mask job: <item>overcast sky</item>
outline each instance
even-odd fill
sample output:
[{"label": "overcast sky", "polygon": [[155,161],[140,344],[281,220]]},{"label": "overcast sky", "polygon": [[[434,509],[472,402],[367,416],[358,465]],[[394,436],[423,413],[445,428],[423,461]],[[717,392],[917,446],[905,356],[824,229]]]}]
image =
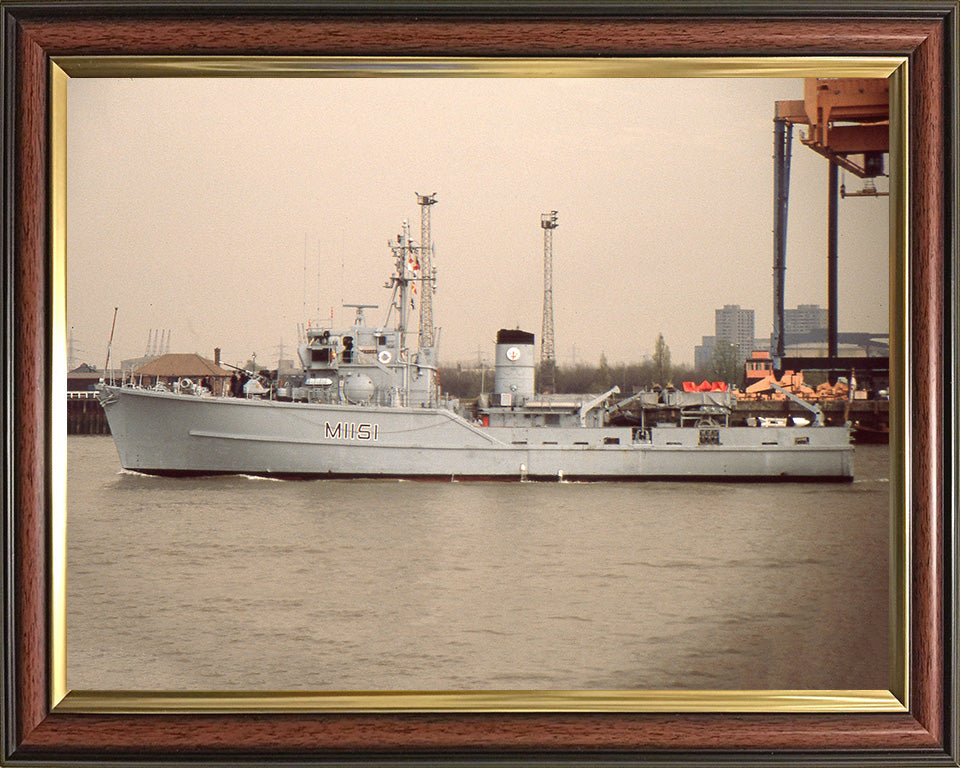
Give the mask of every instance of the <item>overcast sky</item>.
[{"label": "overcast sky", "polygon": [[[438,280],[434,318],[441,331],[441,363],[491,361],[496,329],[520,327],[541,336],[543,212],[559,211],[554,238],[555,339],[558,362],[631,361],[651,354],[658,333],[663,333],[675,363],[693,363],[693,347],[714,331],[714,309],[729,303],[756,310],[756,336],[772,331],[773,102],[803,97],[801,79],[536,79],[504,78],[70,79],[68,83],[68,321],[80,361],[103,366],[114,306],[119,307],[112,359],[143,355],[151,328],[171,331],[171,352],[197,352],[210,358],[218,345],[226,362],[275,362],[282,344],[292,358],[299,323],[330,315],[349,323],[343,303],[379,304],[368,319],[381,321],[390,295],[382,286],[394,266],[387,244],[408,218],[418,239],[420,215],[415,193],[438,193],[431,220]],[[847,198],[840,202],[839,330],[885,332],[888,327],[888,198]],[[794,139],[785,305],[826,304],[827,162]],[[860,180],[841,174],[848,188],[859,188]]]}]

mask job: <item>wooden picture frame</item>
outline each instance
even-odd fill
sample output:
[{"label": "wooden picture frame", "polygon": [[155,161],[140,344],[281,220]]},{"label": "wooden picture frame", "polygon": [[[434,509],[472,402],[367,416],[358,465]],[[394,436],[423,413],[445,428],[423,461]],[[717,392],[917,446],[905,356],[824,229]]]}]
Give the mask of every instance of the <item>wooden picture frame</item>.
[{"label": "wooden picture frame", "polygon": [[[2,758],[12,764],[63,762],[206,762],[443,763],[797,764],[958,764],[956,649],[956,428],[955,359],[957,2],[894,3],[752,3],[719,9],[693,4],[490,5],[472,4],[265,4],[234,2],[57,3],[2,2],[4,136],[4,388],[6,428],[4,562],[4,731]],[[907,408],[912,431],[909,473],[909,588],[907,597],[909,708],[898,712],[635,712],[623,711],[425,712],[413,709],[311,713],[304,711],[97,712],[52,707],[51,572],[50,530],[58,479],[51,476],[50,289],[50,169],[58,146],[49,121],[56,56],[279,56],[665,57],[678,56],[899,56],[908,59],[909,291],[911,338]]]}]

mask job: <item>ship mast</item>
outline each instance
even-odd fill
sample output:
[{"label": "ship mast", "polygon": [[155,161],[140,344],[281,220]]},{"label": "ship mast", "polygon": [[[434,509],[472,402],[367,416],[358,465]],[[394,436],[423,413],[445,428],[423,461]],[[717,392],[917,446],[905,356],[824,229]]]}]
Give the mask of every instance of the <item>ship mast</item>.
[{"label": "ship mast", "polygon": [[397,236],[396,241],[391,241],[387,244],[391,249],[395,258],[395,274],[388,285],[392,284],[393,295],[384,325],[388,324],[392,310],[396,308],[398,318],[396,328],[399,340],[398,349],[399,361],[403,367],[403,404],[406,405],[409,389],[408,353],[406,343],[407,325],[408,321],[409,283],[417,277],[410,277],[411,273],[416,273],[417,265],[410,239],[410,230],[408,221],[403,219],[401,231]]},{"label": "ship mast", "polygon": [[[436,201],[435,194],[425,196],[417,195],[421,210],[421,232],[424,239],[415,244],[411,239],[409,221],[403,220],[401,231],[394,240],[388,242],[395,260],[395,273],[385,287],[392,288],[392,295],[384,326],[389,325],[393,311],[397,310],[397,323],[395,327],[398,336],[397,363],[402,369],[402,401],[406,405],[414,378],[419,391],[426,386],[428,404],[434,405],[438,396],[435,358],[437,337],[432,315],[433,268],[430,264],[430,208]],[[417,283],[421,283],[418,349],[413,356],[407,344],[408,325]]]},{"label": "ship mast", "polygon": [[402,335],[402,346],[406,349],[405,333],[407,333],[409,304],[410,300],[410,285],[411,279],[410,274],[413,270],[415,262],[412,246],[410,240],[410,230],[409,223],[405,218],[402,223],[402,227],[394,251],[397,257],[397,284],[399,288],[398,314],[398,324],[397,329]]},{"label": "ship mast", "polygon": [[403,220],[401,231],[394,241],[389,241],[388,246],[393,253],[395,260],[395,273],[385,287],[392,288],[393,293],[390,305],[384,322],[385,326],[389,324],[392,311],[396,310],[398,314],[397,324],[395,328],[401,335],[401,343],[405,349],[404,336],[407,332],[408,320],[408,314],[410,303],[410,283],[419,281],[420,266],[417,257],[418,248],[413,245],[410,239],[410,229],[408,220]]}]

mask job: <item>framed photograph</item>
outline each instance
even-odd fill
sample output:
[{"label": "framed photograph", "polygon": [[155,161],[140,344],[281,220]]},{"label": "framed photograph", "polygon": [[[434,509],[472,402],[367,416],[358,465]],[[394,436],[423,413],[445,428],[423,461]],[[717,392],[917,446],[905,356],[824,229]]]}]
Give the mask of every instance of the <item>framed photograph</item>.
[{"label": "framed photograph", "polygon": [[[11,763],[958,764],[956,675],[956,2],[728,5],[722,9],[676,4],[3,3],[5,462],[3,760]],[[890,456],[870,489],[889,509],[858,509],[855,484],[809,485],[792,501],[818,512],[756,541],[757,559],[725,593],[709,584],[709,546],[684,550],[681,537],[696,539],[703,523],[654,493],[653,517],[603,521],[584,514],[631,504],[626,491],[598,497],[590,486],[507,483],[499,499],[458,500],[434,483],[425,497],[399,484],[344,485],[336,502],[295,515],[318,483],[288,484],[285,496],[249,476],[218,487],[221,500],[200,511],[204,479],[146,486],[138,473],[113,479],[111,499],[98,495],[103,457],[66,445],[66,375],[75,360],[72,324],[97,329],[84,343],[96,363],[117,281],[128,283],[115,349],[116,314],[106,352],[119,358],[169,349],[171,334],[238,372],[275,358],[277,388],[285,355],[281,328],[326,313],[359,326],[387,271],[360,274],[358,253],[429,237],[432,205],[444,303],[459,314],[444,327],[446,349],[468,359],[498,326],[540,330],[540,287],[520,311],[519,287],[539,281],[541,236],[545,254],[567,228],[578,252],[587,253],[602,229],[622,226],[625,235],[581,265],[576,291],[600,307],[588,283],[639,283],[668,259],[705,247],[681,237],[657,261],[637,237],[663,240],[667,217],[729,219],[738,214],[709,201],[740,198],[745,231],[762,201],[773,205],[772,182],[759,192],[736,177],[749,177],[737,143],[760,143],[738,127],[744,114],[762,115],[762,146],[755,162],[772,170],[773,105],[800,98],[805,78],[864,78],[885,82],[889,93],[889,194],[846,178],[843,194],[874,198],[870,217],[844,243],[849,252],[878,250],[855,280],[877,326],[889,319]],[[640,575],[666,584],[689,568],[688,597],[709,617],[710,639],[681,605],[670,629],[630,627],[671,608],[630,586]],[[639,185],[661,170],[662,213],[624,223],[615,176],[630,166]],[[571,356],[625,359],[613,345],[604,351],[587,330],[618,322],[594,311],[558,320],[559,339],[578,338]],[[693,283],[661,274],[655,292],[671,311],[631,318],[634,326],[666,325],[687,347],[680,294]],[[533,164],[554,164],[553,199],[580,184],[595,187],[596,210],[542,200],[523,184]],[[456,563],[482,542],[484,547],[529,548],[521,558],[535,569],[469,574]],[[391,189],[395,181],[484,179],[444,220],[442,189]],[[777,487],[762,498],[736,484],[687,503],[777,510]],[[406,547],[369,513],[395,501],[420,545]],[[487,252],[514,248],[537,257],[526,267],[493,267]],[[660,536],[657,562],[638,562],[629,536]],[[833,539],[863,513],[872,530],[857,545]],[[779,602],[808,600],[808,611],[777,625]],[[569,505],[571,518],[536,527],[535,512]],[[718,543],[741,535],[730,517],[703,535]],[[232,548],[217,545],[242,516],[245,531]],[[471,304],[490,271],[500,289]],[[425,302],[425,279],[396,311]],[[383,176],[382,184],[343,184],[352,174]],[[532,236],[513,246],[533,204]],[[427,592],[397,587],[404,580],[434,582]],[[372,438],[371,425],[335,425]],[[256,581],[263,599],[246,599],[244,589]],[[716,249],[735,251],[716,226]],[[238,226],[237,219],[259,215],[258,227]],[[705,287],[690,301],[716,303]],[[701,661],[708,643],[726,651]]]}]

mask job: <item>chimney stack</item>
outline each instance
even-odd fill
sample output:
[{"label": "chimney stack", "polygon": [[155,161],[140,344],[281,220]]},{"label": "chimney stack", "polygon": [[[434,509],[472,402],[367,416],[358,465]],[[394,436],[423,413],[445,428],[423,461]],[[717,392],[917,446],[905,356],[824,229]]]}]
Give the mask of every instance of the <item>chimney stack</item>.
[{"label": "chimney stack", "polygon": [[216,365],[220,366],[221,352],[221,348],[217,347],[214,351],[214,361]]}]

